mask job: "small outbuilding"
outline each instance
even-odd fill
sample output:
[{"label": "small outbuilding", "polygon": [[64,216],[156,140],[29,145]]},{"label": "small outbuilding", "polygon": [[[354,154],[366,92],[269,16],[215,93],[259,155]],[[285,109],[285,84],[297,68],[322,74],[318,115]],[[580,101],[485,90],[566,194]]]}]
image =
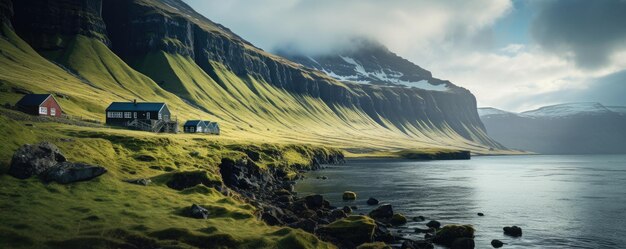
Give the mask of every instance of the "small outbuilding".
[{"label": "small outbuilding", "polygon": [[15,104],[17,109],[28,114],[41,116],[62,117],[62,110],[59,104],[52,94],[27,94]]},{"label": "small outbuilding", "polygon": [[205,132],[206,133],[212,134],[215,135],[220,135],[220,128],[218,123],[217,122],[205,121],[203,122],[205,122],[207,126]]},{"label": "small outbuilding", "polygon": [[201,133],[206,132],[207,128],[207,123],[206,125],[205,121],[199,120],[187,120],[183,126],[183,129],[185,133]]}]

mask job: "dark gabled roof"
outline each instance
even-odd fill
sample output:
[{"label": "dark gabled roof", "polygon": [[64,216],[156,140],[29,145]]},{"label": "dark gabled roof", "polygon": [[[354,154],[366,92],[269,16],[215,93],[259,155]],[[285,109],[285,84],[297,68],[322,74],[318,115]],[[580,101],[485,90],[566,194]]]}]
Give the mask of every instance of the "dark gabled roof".
[{"label": "dark gabled roof", "polygon": [[200,124],[204,124],[204,121],[198,120],[188,120],[188,122],[187,120],[183,126],[194,126],[194,127],[199,125]]},{"label": "dark gabled roof", "polygon": [[114,102],[105,110],[108,111],[159,111],[166,105],[165,103],[153,102],[136,102],[138,103],[130,102]]},{"label": "dark gabled roof", "polygon": [[23,98],[19,100],[16,105],[21,106],[38,106],[40,105],[47,99],[52,95],[50,94],[26,94],[26,95],[22,97]]}]

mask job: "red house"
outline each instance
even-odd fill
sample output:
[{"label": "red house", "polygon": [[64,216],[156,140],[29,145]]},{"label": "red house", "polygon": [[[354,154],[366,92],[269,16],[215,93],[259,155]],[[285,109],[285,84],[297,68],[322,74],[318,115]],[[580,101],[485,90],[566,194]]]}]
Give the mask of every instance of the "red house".
[{"label": "red house", "polygon": [[17,109],[23,112],[33,115],[48,116],[57,117],[61,117],[62,113],[62,109],[52,94],[27,94],[21,99],[16,104]]}]

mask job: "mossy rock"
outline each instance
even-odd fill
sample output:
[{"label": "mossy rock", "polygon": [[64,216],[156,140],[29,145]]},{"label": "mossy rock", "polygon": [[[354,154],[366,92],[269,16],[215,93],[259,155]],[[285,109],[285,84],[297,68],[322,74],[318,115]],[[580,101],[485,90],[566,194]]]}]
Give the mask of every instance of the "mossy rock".
[{"label": "mossy rock", "polygon": [[403,225],[407,223],[408,221],[406,217],[404,215],[396,213],[391,217],[390,222],[391,224],[396,226],[401,225]]},{"label": "mossy rock", "polygon": [[351,191],[345,191],[342,196],[343,200],[355,200],[357,197],[356,193]]},{"label": "mossy rock", "polygon": [[371,242],[374,232],[376,225],[374,220],[368,217],[364,216],[349,216],[349,217],[342,219],[336,221],[328,225],[322,227],[318,230],[320,234],[324,234],[337,239],[349,241],[355,245],[357,245],[368,242]]},{"label": "mossy rock", "polygon": [[366,243],[361,245],[356,248],[358,249],[392,249],[392,247],[382,242],[376,242],[372,243]]},{"label": "mossy rock", "polygon": [[468,238],[473,239],[475,230],[472,225],[446,225],[440,229],[436,230],[436,234],[433,238],[433,243],[449,246],[451,246],[454,241],[461,238]]}]

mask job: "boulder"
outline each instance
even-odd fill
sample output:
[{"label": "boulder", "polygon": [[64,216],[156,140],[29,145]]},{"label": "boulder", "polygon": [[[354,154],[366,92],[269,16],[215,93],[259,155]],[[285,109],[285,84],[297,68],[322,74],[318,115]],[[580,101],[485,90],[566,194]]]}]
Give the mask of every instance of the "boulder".
[{"label": "boulder", "polygon": [[316,194],[315,195],[311,195],[307,196],[304,198],[306,202],[308,208],[313,209],[318,209],[322,207],[323,207],[324,201],[324,199],[322,195]]},{"label": "boulder", "polygon": [[389,219],[394,215],[392,205],[388,204],[384,204],[371,211],[369,214],[369,216],[375,219]]},{"label": "boulder", "polygon": [[478,216],[484,216],[484,213],[478,212],[480,213],[477,213]]},{"label": "boulder", "polygon": [[407,240],[403,242],[400,248],[403,249],[432,249],[434,248],[433,244],[425,240],[421,240],[415,241]]},{"label": "boulder", "polygon": [[[474,234],[475,230],[471,225],[447,225],[436,231],[432,241],[437,244],[445,245],[446,246],[451,247],[456,240],[463,238],[472,239],[474,238]],[[470,248],[468,247],[457,247],[460,248]],[[470,243],[465,241],[464,243]],[[473,244],[473,239],[471,243]]]},{"label": "boulder", "polygon": [[458,238],[453,241],[450,247],[452,249],[474,249],[475,247],[475,243],[473,239],[471,238]]},{"label": "boulder", "polygon": [[373,236],[376,225],[374,220],[365,216],[351,216],[346,218],[338,220],[328,225],[319,228],[318,233],[334,238],[340,241],[348,241],[354,245],[358,245],[372,241]]},{"label": "boulder", "polygon": [[196,204],[192,204],[192,205],[189,210],[189,216],[193,218],[202,219],[208,219],[208,217],[210,213],[207,209],[200,206]]},{"label": "boulder", "polygon": [[282,225],[283,224],[281,220],[274,214],[272,212],[266,211],[262,213],[261,218],[261,219],[269,225],[272,226]]},{"label": "boulder", "polygon": [[352,213],[352,208],[348,206],[344,206],[342,210],[344,211],[344,213],[348,214]]},{"label": "boulder", "polygon": [[407,219],[404,215],[397,213],[395,215],[394,213],[390,220],[390,223],[395,226],[403,225],[407,223]]},{"label": "boulder", "polygon": [[293,228],[299,228],[305,231],[310,233],[314,233],[317,228],[317,224],[314,220],[310,219],[306,219],[299,221],[290,225]]},{"label": "boulder", "polygon": [[79,163],[63,162],[58,164],[54,167],[47,171],[44,179],[48,182],[54,181],[63,184],[67,184],[80,181],[84,181],[92,179],[101,175],[107,172],[106,168],[100,166],[96,166],[85,164]]},{"label": "boulder", "polygon": [[367,205],[378,205],[379,203],[380,202],[376,199],[371,197],[367,200],[367,203],[366,201]]},{"label": "boulder", "polygon": [[426,222],[426,226],[430,228],[439,229],[441,227],[441,223],[435,220],[432,220],[427,223]]},{"label": "boulder", "polygon": [[35,175],[39,175],[47,171],[59,163],[67,161],[65,157],[60,151],[56,145],[48,142],[44,142],[34,145],[26,144],[20,147],[14,154],[12,158],[8,173],[10,175],[20,179],[25,179]]},{"label": "boulder", "polygon": [[331,217],[335,219],[340,219],[348,217],[346,213],[342,210],[340,209],[336,209],[331,212]]},{"label": "boulder", "polygon": [[357,197],[356,193],[351,191],[345,191],[342,196],[343,200],[355,200]]},{"label": "boulder", "polygon": [[503,228],[504,234],[510,236],[514,237],[518,237],[522,236],[522,230],[520,227],[516,226],[511,226],[513,227],[505,227]]},{"label": "boulder", "polygon": [[491,241],[491,245],[495,248],[500,248],[505,244],[502,241],[494,239],[494,240]]}]

